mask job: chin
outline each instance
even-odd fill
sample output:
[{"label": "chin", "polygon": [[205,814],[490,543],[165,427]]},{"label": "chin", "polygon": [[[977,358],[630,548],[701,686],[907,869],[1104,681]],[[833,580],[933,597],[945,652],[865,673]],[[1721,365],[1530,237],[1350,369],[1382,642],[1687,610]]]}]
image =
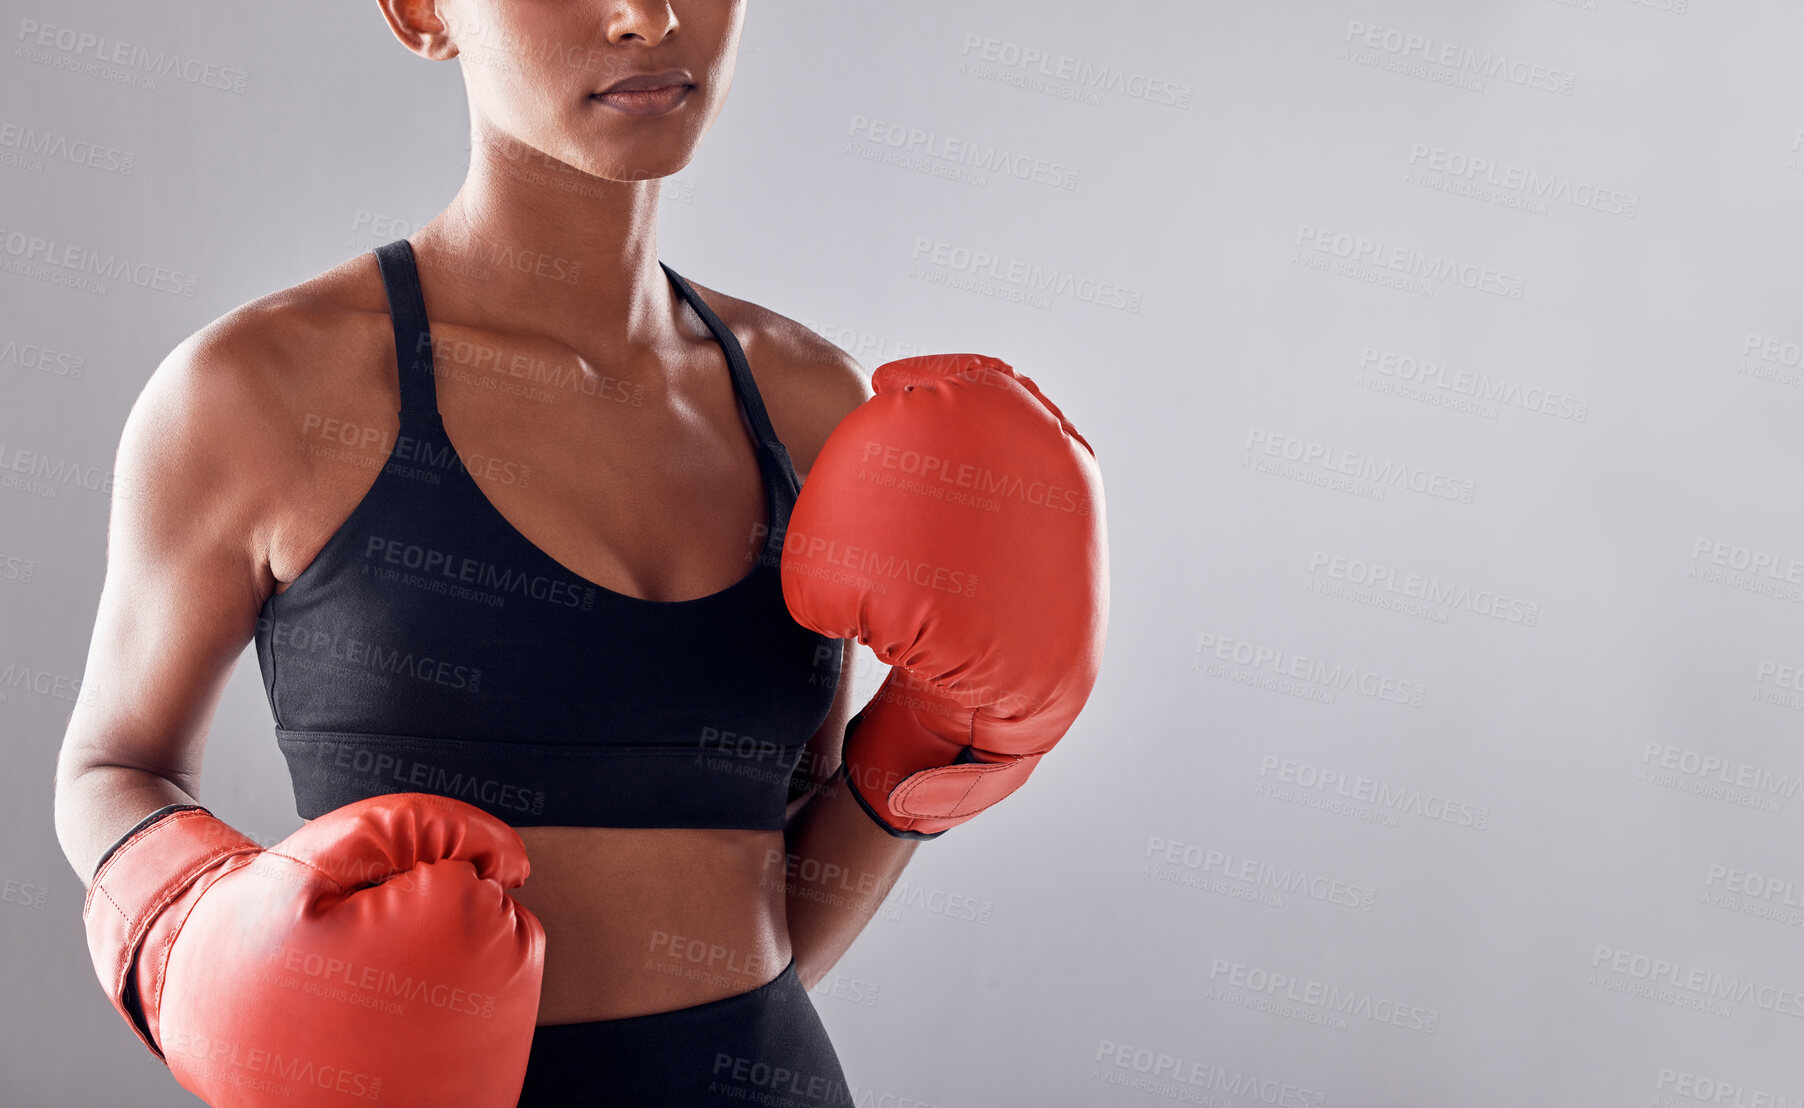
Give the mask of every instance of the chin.
[{"label": "chin", "polygon": [[668,177],[680,172],[693,160],[694,151],[690,150],[660,156],[656,155],[609,160],[605,162],[598,160],[594,168],[586,169],[593,175],[616,181],[635,181]]}]

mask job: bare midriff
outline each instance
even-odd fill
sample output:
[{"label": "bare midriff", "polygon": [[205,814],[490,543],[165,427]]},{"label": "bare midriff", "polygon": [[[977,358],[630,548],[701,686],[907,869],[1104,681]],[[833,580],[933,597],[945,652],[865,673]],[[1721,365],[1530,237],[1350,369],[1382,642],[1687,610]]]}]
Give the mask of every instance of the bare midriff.
[{"label": "bare midriff", "polygon": [[654,828],[518,827],[532,867],[526,884],[511,894],[545,926],[546,948],[538,1026],[604,1020],[671,1011],[750,991],[778,976],[791,956],[784,902],[784,840],[780,831]]}]

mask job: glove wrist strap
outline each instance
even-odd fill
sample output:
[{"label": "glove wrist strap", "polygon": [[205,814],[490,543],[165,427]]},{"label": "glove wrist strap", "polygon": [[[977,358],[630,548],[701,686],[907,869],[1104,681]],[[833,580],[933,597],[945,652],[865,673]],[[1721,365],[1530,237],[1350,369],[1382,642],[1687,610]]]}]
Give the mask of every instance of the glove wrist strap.
[{"label": "glove wrist strap", "polygon": [[[153,981],[160,981],[162,962],[167,956],[167,938],[145,950],[160,919],[173,906],[192,899],[189,891],[232,859],[254,855],[262,848],[198,805],[170,805],[146,817],[104,855],[84,901],[83,917],[88,944],[96,975],[113,1006],[159,1059],[163,1057],[154,1035],[155,996],[143,998],[138,987],[141,967],[151,970]],[[152,964],[139,966],[146,956]]]}]

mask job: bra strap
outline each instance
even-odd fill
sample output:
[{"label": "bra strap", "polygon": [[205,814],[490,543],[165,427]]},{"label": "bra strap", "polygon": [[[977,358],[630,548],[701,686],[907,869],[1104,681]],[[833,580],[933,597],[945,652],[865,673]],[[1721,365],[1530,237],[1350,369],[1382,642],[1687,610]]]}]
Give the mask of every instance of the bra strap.
[{"label": "bra strap", "polygon": [[373,251],[377,258],[388,300],[395,338],[397,363],[403,412],[437,413],[435,376],[429,327],[413,250],[408,240],[403,237],[378,247]]},{"label": "bra strap", "polygon": [[776,463],[792,494],[800,488],[790,458],[772,426],[742,349],[735,335],[685,280],[667,265],[660,262],[662,268],[684,299],[698,314],[713,334],[725,353],[733,386],[759,443]]}]

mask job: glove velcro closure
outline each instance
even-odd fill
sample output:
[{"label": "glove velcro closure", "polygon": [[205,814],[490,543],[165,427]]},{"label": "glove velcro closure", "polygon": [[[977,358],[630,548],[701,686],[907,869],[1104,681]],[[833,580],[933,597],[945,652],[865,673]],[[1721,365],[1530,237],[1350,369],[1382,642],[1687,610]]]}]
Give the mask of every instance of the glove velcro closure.
[{"label": "glove velcro closure", "polygon": [[889,796],[889,807],[898,815],[915,819],[961,822],[992,806],[1019,788],[1027,780],[1041,755],[1012,757],[992,762],[980,761],[986,755],[966,747],[975,756],[968,762],[923,770],[904,780]]},{"label": "glove velcro closure", "polygon": [[952,741],[922,725],[913,712],[894,703],[877,700],[848,723],[842,760],[847,781],[856,799],[872,819],[895,838],[931,839],[989,808],[1019,788],[1027,780],[1043,754],[1019,755],[994,754]]}]

